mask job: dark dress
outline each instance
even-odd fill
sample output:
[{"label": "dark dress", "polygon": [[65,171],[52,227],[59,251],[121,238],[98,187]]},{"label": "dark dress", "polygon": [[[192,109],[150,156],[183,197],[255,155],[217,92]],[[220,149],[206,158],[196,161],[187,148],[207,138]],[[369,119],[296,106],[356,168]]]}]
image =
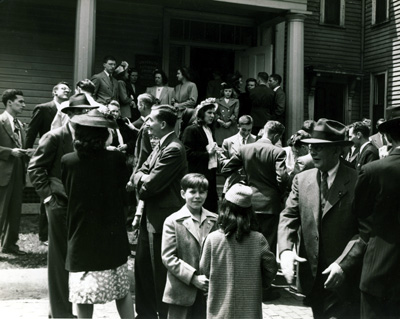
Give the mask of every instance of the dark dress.
[{"label": "dark dress", "polygon": [[218,196],[216,186],[216,168],[212,169],[208,169],[209,154],[206,149],[208,142],[207,137],[202,127],[195,123],[185,128],[187,129],[183,132],[182,141],[185,146],[188,164],[188,173],[199,173],[205,175],[209,183],[208,195],[204,205],[205,208],[212,212],[217,212],[218,206]]},{"label": "dark dress", "polygon": [[125,224],[125,219],[123,207],[123,191],[128,180],[124,155],[117,152],[102,150],[92,158],[80,159],[76,152],[64,155],[61,162],[62,168],[62,181],[69,199],[67,215],[68,239],[68,249],[66,263],[66,269],[71,272],[108,270],[115,268],[127,262],[127,257],[130,253],[129,244]]}]

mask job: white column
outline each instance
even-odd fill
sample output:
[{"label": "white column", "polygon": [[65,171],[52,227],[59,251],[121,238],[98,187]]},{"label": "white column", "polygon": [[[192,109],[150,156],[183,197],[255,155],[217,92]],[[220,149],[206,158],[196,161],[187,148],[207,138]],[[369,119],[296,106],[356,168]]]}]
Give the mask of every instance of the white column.
[{"label": "white column", "polygon": [[77,0],[77,13],[76,20],[75,43],[74,77],[74,85],[80,80],[92,77],[94,59],[95,41],[96,11],[96,0]]},{"label": "white column", "polygon": [[287,61],[286,84],[286,120],[287,125],[286,132],[287,136],[290,136],[302,127],[304,119],[304,23],[305,15],[301,14],[287,14]]}]

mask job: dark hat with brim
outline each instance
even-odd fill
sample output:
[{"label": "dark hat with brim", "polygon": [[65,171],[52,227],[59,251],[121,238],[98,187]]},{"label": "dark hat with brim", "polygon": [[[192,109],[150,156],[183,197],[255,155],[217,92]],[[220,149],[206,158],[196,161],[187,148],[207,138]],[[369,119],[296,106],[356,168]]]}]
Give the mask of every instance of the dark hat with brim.
[{"label": "dark hat with brim", "polygon": [[331,120],[324,118],[320,118],[314,128],[314,130],[311,135],[311,138],[302,139],[301,142],[308,144],[327,144],[344,145],[342,146],[354,144],[350,141],[346,140],[346,126],[338,121]]},{"label": "dark hat with brim", "polygon": [[98,108],[102,105],[94,101],[94,99],[87,95],[83,93],[72,95],[69,100],[70,101],[62,103],[61,110],[61,112],[66,113],[72,109],[93,109]]},{"label": "dark hat with brim", "polygon": [[97,127],[102,127],[106,128],[117,129],[118,127],[117,123],[111,115],[108,115],[100,112],[96,109],[92,109],[94,110],[90,110],[88,113],[77,115],[75,116],[70,119],[71,122],[77,124],[84,126]]},{"label": "dark hat with brim", "polygon": [[390,131],[396,130],[400,130],[400,106],[395,106],[397,107],[390,107],[386,109],[386,116],[387,120],[378,126],[378,130],[383,133],[390,133]]}]

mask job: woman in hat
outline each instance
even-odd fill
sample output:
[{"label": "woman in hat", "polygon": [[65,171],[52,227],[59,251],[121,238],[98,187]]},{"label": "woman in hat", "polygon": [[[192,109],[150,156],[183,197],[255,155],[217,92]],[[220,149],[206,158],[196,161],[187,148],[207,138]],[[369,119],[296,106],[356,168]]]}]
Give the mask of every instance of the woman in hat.
[{"label": "woman in hat", "polygon": [[128,275],[127,257],[130,253],[129,243],[125,226],[125,219],[123,207],[123,191],[128,179],[127,169],[124,155],[119,152],[111,152],[106,150],[106,143],[110,135],[109,130],[117,127],[115,121],[96,110],[76,116],[71,119],[75,129],[75,135],[74,146],[76,151],[65,155],[61,161],[62,179],[68,198],[67,224],[68,230],[68,243],[66,267],[70,274],[69,279],[69,300],[77,304],[78,318],[91,318],[93,313],[93,305],[109,302],[115,300],[121,318],[133,318],[134,314]]},{"label": "woman in hat", "polygon": [[218,208],[218,196],[216,186],[216,174],[218,162],[217,159],[217,151],[223,151],[217,146],[213,132],[213,124],[215,116],[215,112],[218,106],[214,97],[201,102],[196,109],[196,119],[194,123],[185,128],[182,138],[182,141],[185,146],[188,164],[188,169],[189,173],[199,173],[205,175],[209,183],[208,195],[204,207],[212,212],[216,212]]},{"label": "woman in hat", "polygon": [[227,192],[220,208],[218,222],[219,230],[208,235],[204,244],[200,264],[200,273],[205,275],[209,280],[207,308],[207,319],[218,318],[252,318],[262,318],[262,288],[268,288],[275,277],[277,270],[277,266],[274,254],[271,252],[267,241],[261,233],[257,232],[256,218],[251,205],[252,189],[242,184],[235,184]]},{"label": "woman in hat", "polygon": [[239,100],[233,97],[233,86],[227,83],[222,83],[222,88],[221,93],[222,97],[217,100],[218,108],[216,114],[216,121],[217,123],[215,131],[216,141],[219,146],[221,146],[224,139],[228,138],[234,135],[238,132],[237,123],[238,116],[239,112]]}]

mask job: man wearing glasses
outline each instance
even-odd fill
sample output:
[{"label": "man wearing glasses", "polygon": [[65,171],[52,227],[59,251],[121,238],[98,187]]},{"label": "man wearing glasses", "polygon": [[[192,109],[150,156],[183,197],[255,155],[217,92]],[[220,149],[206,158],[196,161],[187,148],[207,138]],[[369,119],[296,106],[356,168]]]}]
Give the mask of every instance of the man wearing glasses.
[{"label": "man wearing glasses", "polygon": [[[355,170],[344,165],[340,160],[342,147],[352,143],[345,140],[345,125],[336,121],[325,119],[319,119],[311,138],[301,140],[309,145],[315,168],[302,172],[295,176],[291,192],[287,201],[285,209],[281,212],[278,230],[278,244],[282,270],[288,282],[292,283],[294,276],[294,264],[298,261],[298,280],[303,293],[307,296],[312,308],[314,318],[348,318],[359,317],[359,302],[360,294],[358,289],[362,258],[366,245],[359,233],[360,223],[351,211],[357,174]],[[297,249],[298,255],[294,250],[294,245],[298,245]]]}]

